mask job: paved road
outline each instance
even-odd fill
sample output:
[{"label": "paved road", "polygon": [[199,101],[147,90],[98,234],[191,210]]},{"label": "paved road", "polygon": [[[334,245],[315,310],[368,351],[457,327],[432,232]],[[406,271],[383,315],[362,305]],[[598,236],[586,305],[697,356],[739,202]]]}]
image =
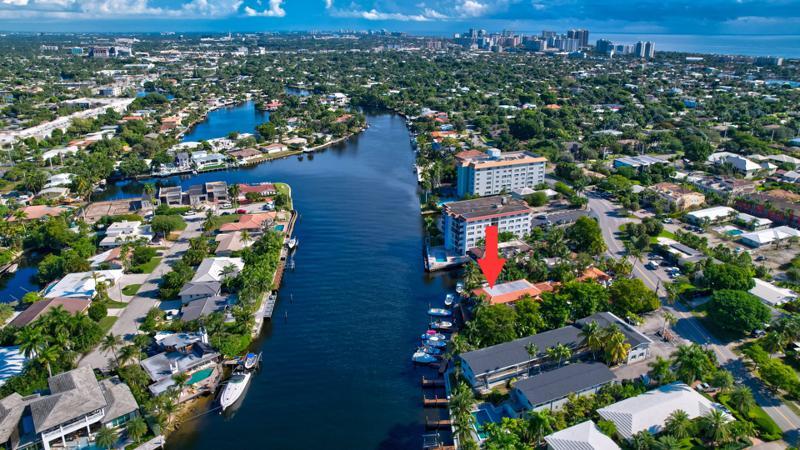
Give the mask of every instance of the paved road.
[{"label": "paved road", "polygon": [[[162,275],[170,271],[170,265],[181,258],[189,246],[189,239],[200,235],[203,221],[203,215],[198,215],[188,221],[187,228],[182,232],[179,238],[166,252],[160,263],[147,278],[140,288],[138,292],[130,301],[109,332],[129,340],[138,333],[138,328],[148,311],[159,304],[158,293],[158,285],[161,279]],[[96,369],[107,370],[113,360],[112,352],[104,352],[98,348],[88,354],[80,360],[79,366],[89,366]]]},{"label": "paved road", "polygon": [[[714,351],[720,364],[732,373],[737,380],[751,388],[756,401],[778,425],[785,434],[785,439],[790,442],[797,442],[800,425],[800,417],[768,391],[761,381],[751,375],[739,357],[732,351],[731,346],[721,342],[708,332],[699,320],[690,313],[683,305],[663,305],[664,309],[674,314],[679,320],[672,329],[682,338],[702,345]],[[620,217],[615,214],[616,205],[590,192],[588,196],[588,206],[593,217],[597,218],[607,247],[607,253],[614,258],[626,257],[624,246],[617,235],[620,226],[625,223],[634,222],[638,220],[626,217]],[[660,294],[664,294],[663,285],[671,281],[662,269],[649,270],[639,261],[634,261],[632,274],[640,279],[650,288]]]}]

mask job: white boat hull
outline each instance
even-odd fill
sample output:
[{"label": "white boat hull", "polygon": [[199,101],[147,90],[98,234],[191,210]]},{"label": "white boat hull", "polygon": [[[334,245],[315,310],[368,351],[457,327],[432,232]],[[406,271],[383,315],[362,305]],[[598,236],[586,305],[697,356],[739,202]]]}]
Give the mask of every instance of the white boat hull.
[{"label": "white boat hull", "polygon": [[220,397],[220,404],[223,411],[224,411],[232,405],[240,398],[246,389],[252,375],[248,372],[240,373],[234,374],[225,386]]}]

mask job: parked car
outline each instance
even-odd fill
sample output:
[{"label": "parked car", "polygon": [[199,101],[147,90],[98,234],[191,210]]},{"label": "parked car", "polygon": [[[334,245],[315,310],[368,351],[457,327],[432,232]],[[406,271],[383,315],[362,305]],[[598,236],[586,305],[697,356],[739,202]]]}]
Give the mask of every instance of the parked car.
[{"label": "parked car", "polygon": [[768,258],[765,257],[767,256],[761,255],[757,257],[756,256],[755,261],[761,262],[759,261],[764,261]]},{"label": "parked car", "polygon": [[665,224],[672,224],[673,222],[674,221],[670,218],[665,218],[661,221]]},{"label": "parked car", "polygon": [[243,209],[239,209],[235,212],[238,214],[246,214],[247,212],[247,210]]},{"label": "parked car", "polygon": [[650,261],[644,266],[648,269],[653,270],[657,269],[658,265],[655,261]]},{"label": "parked car", "polygon": [[233,207],[234,206],[230,203],[223,203],[223,204],[219,206],[224,209],[229,209]]}]

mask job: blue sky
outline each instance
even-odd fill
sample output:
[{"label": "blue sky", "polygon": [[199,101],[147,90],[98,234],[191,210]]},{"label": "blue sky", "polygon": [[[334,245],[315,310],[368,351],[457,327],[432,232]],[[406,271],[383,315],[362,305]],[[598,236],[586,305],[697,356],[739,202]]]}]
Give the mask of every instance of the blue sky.
[{"label": "blue sky", "polygon": [[261,31],[284,30],[388,29],[425,34],[451,33],[474,26],[494,30],[538,31],[544,28],[558,30],[574,27],[586,27],[594,31],[612,33],[753,34],[800,34],[800,0],[0,0],[0,30],[15,31]]}]

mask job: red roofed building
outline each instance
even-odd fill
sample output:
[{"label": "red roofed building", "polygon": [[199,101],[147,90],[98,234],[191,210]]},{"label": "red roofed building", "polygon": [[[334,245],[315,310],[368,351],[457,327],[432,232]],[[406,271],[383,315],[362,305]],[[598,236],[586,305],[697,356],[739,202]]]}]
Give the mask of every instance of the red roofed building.
[{"label": "red roofed building", "polygon": [[[483,296],[489,303],[490,305],[505,304],[513,303],[526,296],[537,298],[541,295],[542,291],[533,284],[524,279],[497,284],[493,287],[486,286],[473,290],[473,294],[477,297]],[[548,288],[552,291],[552,286]],[[545,283],[540,283],[544,286]]]},{"label": "red roofed building", "polygon": [[595,280],[599,282],[605,282],[610,280],[611,278],[608,274],[599,269],[595,267],[588,267],[580,277],[577,277],[577,281]]},{"label": "red roofed building", "polygon": [[277,213],[273,212],[264,212],[266,213],[244,214],[240,217],[238,222],[223,224],[218,231],[222,232],[239,231],[245,230],[252,231],[259,231],[263,229],[265,223],[272,221],[276,218]]}]

